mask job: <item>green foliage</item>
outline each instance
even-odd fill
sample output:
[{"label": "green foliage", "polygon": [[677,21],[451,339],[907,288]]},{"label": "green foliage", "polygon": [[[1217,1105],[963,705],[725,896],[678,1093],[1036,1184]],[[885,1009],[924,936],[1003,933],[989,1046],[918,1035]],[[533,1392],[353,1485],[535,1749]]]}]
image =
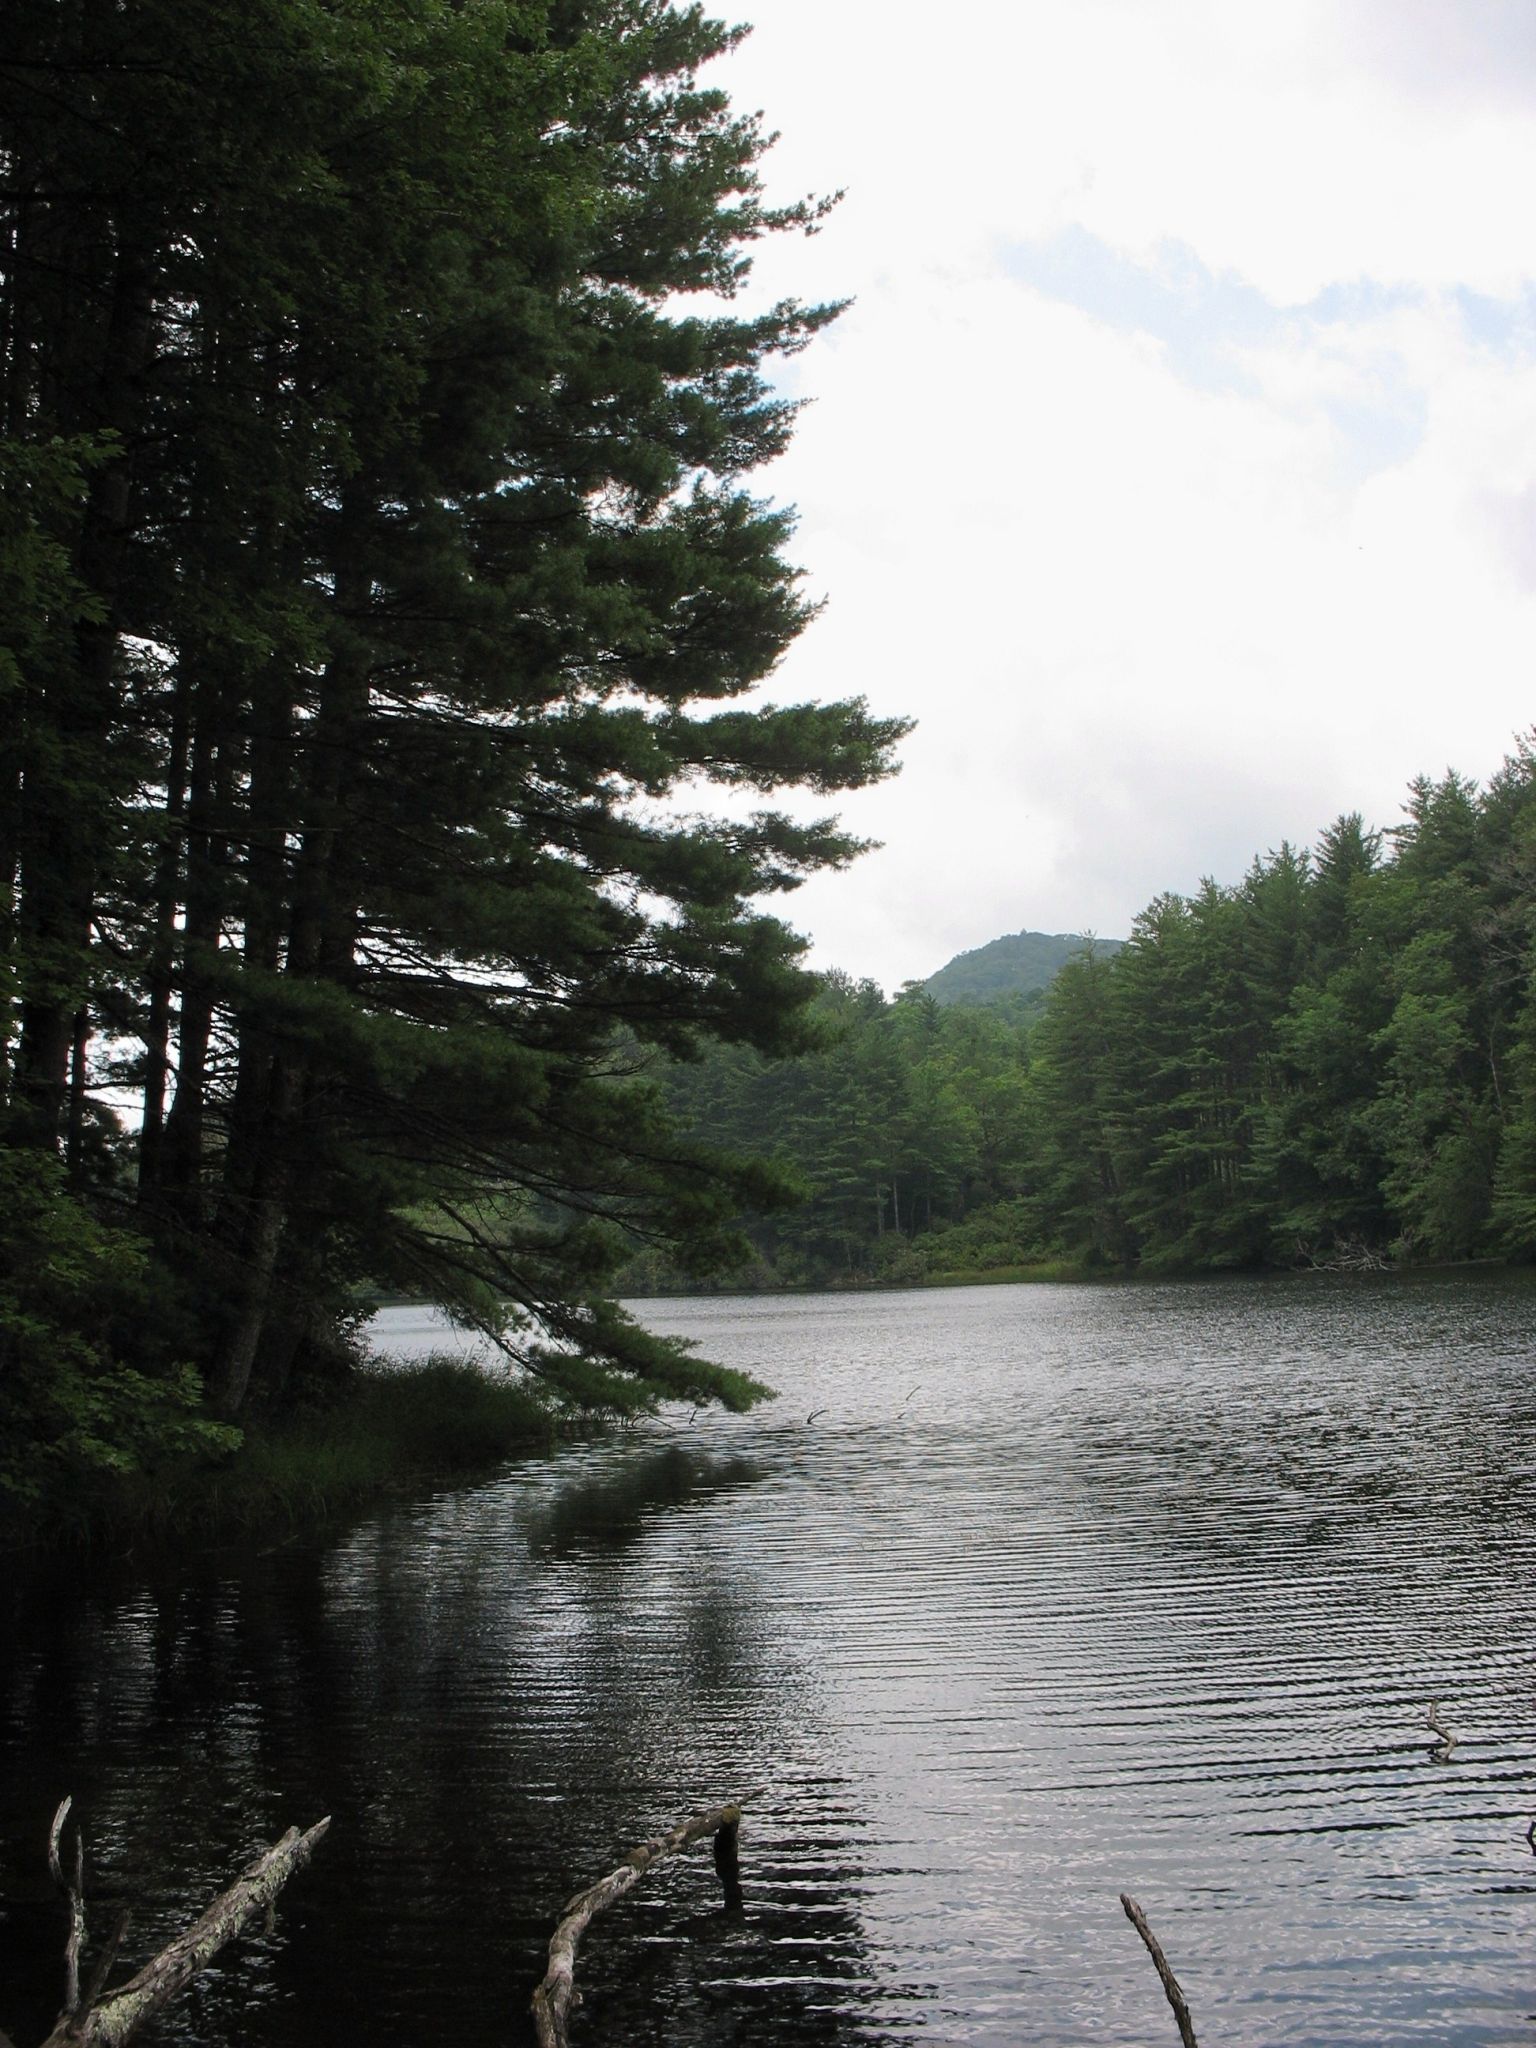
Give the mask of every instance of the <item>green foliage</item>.
[{"label": "green foliage", "polygon": [[1017,1267],[1022,1253],[1039,1244],[1041,1232],[1041,1212],[1038,1200],[1020,1199],[991,1202],[959,1222],[936,1229],[924,1242],[930,1272],[936,1275],[982,1277]]},{"label": "green foliage", "polygon": [[[916,986],[889,1004],[874,985],[828,975],[810,1017],[818,1043],[796,1057],[773,1060],[752,1049],[717,1045],[665,1075],[671,1112],[710,1145],[741,1159],[764,1152],[773,1175],[741,1217],[751,1249],[748,1277],[806,1284],[919,1280],[928,1268],[913,1246],[985,1206],[1014,1198],[1031,1137],[1028,1119],[1026,1027],[1001,1010],[942,1006]],[[687,1281],[677,1267],[646,1259],[629,1267],[622,1284],[635,1290]]]},{"label": "green foliage", "polygon": [[[0,1504],[11,1509],[100,1483],[104,1476],[149,1476],[169,1460],[230,1449],[240,1441],[238,1431],[207,1419],[201,1408],[201,1382],[191,1367],[145,1345],[138,1333],[147,1325],[167,1332],[167,1309],[141,1241],[101,1225],[66,1189],[57,1162],[40,1154],[0,1151],[0,1407]],[[137,1368],[121,1361],[129,1350],[141,1362]]]},{"label": "green foliage", "polygon": [[[772,1178],[749,1160],[717,1159],[674,1121],[643,1065],[717,1039],[780,1052],[806,1043],[803,941],[764,904],[860,850],[836,824],[771,808],[777,791],[851,789],[887,774],[903,727],[857,702],[763,706],[750,698],[813,612],[789,554],[793,520],[747,487],[795,422],[772,371],[836,317],[835,305],[743,306],[753,245],[818,225],[823,204],[768,205],[758,175],[768,137],[702,77],[740,33],[670,0],[209,0],[192,25],[180,0],[79,9],[15,0],[0,61],[7,260],[0,278],[0,475],[11,489],[0,525],[0,692],[17,739],[0,810],[6,877],[0,1145],[67,1165],[70,1202],[136,1235],[222,1415],[280,1413],[331,1373],[358,1282],[431,1297],[493,1331],[526,1373],[579,1408],[626,1412],[667,1395],[743,1402],[761,1391],[636,1330],[605,1299],[614,1266],[637,1238],[697,1275],[741,1256],[735,1210],[776,1200]],[[138,1092],[137,1139],[115,1140],[98,1100],[107,1084]],[[59,1291],[37,1315],[65,1353],[84,1326]],[[763,807],[708,816],[710,789],[755,793]],[[127,1331],[121,1369],[170,1386]],[[111,1417],[80,1417],[78,1442],[112,1447]]]},{"label": "green foliage", "polygon": [[1155,899],[1123,948],[1083,947],[1060,967],[1038,1011],[940,1004],[930,983],[887,1004],[874,989],[831,977],[818,1008],[829,1042],[785,1068],[718,1051],[669,1080],[673,1099],[701,1131],[743,1152],[770,1146],[807,1191],[798,1216],[748,1219],[762,1274],[789,1282],[907,1281],[1046,1269],[1210,1270],[1312,1260],[1327,1263],[1536,1254],[1536,756],[1524,741],[1485,792],[1453,775],[1411,786],[1405,823],[1383,841],[1351,813],[1328,828],[1313,855],[1285,846],[1256,861],[1239,884]]},{"label": "green foliage", "polygon": [[332,1387],[327,1398],[257,1422],[233,1445],[224,1431],[215,1456],[207,1443],[160,1453],[151,1469],[113,1469],[65,1492],[14,1503],[10,1517],[0,1512],[0,1545],[168,1543],[268,1536],[321,1523],[377,1500],[381,1493],[449,1483],[493,1471],[515,1456],[549,1448],[564,1426],[551,1403],[520,1376],[499,1377],[458,1360],[439,1359],[388,1372],[356,1369]]}]

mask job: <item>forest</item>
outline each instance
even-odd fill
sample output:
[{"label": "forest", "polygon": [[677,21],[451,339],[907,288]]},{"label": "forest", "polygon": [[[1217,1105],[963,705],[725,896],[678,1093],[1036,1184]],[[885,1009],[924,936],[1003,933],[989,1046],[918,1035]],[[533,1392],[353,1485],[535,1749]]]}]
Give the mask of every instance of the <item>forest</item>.
[{"label": "forest", "polygon": [[[1483,790],[1455,773],[1414,781],[1398,826],[1368,831],[1358,813],[1341,817],[1305,852],[1287,844],[1256,859],[1240,882],[1158,897],[1140,914],[1124,947],[1083,946],[1040,997],[942,1003],[921,983],[887,1001],[875,985],[829,976],[819,1001],[822,1048],[777,1064],[725,1046],[668,1074],[670,1100],[709,1143],[775,1158],[805,1193],[797,1212],[748,1218],[753,1254],[745,1284],[830,1284],[974,1277],[1026,1269],[1198,1271],[1297,1265],[1373,1268],[1389,1263],[1528,1258],[1536,1246],[1536,1012],[1532,984],[1536,907],[1536,749],[1524,738]],[[631,1267],[635,1288],[677,1283],[654,1256]]]},{"label": "forest", "polygon": [[1454,776],[1414,785],[1405,824],[1379,835],[1344,817],[1307,853],[1270,853],[1239,884],[1153,902],[1125,946],[1070,959],[1043,1001],[956,1005],[813,975],[777,899],[861,850],[837,822],[773,808],[779,791],[832,796],[890,774],[906,725],[863,702],[776,703],[756,693],[813,614],[792,557],[792,515],[751,488],[795,426],[774,367],[812,342],[841,308],[749,298],[753,245],[817,231],[831,200],[769,205],[759,175],[769,136],[699,75],[743,33],[659,0],[213,0],[193,17],[178,0],[11,0],[0,67],[0,862],[0,1493],[14,1500],[235,1445],[251,1419],[297,1411],[349,1379],[366,1310],[381,1294],[431,1301],[495,1335],[522,1381],[569,1411],[621,1415],[669,1396],[750,1403],[762,1388],[642,1329],[621,1298],[657,1286],[905,1280],[1002,1272],[1525,1257],[1536,1234],[1536,1027],[1530,1004],[1535,756],[1524,743],[1483,791]]},{"label": "forest", "polygon": [[786,786],[838,792],[889,773],[904,726],[845,703],[747,702],[807,620],[785,512],[753,494],[748,478],[784,447],[795,417],[769,366],[809,343],[838,307],[744,302],[755,242],[816,231],[828,201],[769,206],[757,170],[769,137],[698,75],[743,32],[656,0],[12,0],[0,60],[0,713],[7,733],[0,801],[0,1487],[22,1497],[186,1449],[229,1447],[247,1417],[293,1406],[347,1368],[369,1288],[433,1300],[495,1331],[521,1372],[575,1408],[621,1410],[666,1394],[745,1401],[754,1387],[641,1330],[614,1305],[606,1281],[637,1234],[692,1271],[718,1260],[741,1201],[772,1199],[768,1175],[716,1161],[668,1119],[645,1062],[713,1038],[778,1051],[804,1042],[804,943],[766,902],[859,850],[832,818],[795,823],[771,801]]}]

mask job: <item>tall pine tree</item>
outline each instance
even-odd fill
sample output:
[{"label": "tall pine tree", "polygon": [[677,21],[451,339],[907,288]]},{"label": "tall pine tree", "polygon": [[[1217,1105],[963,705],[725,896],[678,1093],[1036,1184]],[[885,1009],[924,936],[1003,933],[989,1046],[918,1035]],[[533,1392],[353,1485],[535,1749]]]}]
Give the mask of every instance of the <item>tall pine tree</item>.
[{"label": "tall pine tree", "polygon": [[[768,207],[758,186],[765,136],[698,75],[739,33],[662,0],[222,0],[191,14],[175,0],[20,0],[0,74],[7,473],[31,478],[30,515],[4,531],[6,579],[25,596],[1,678],[22,736],[5,810],[9,887],[4,1142],[15,1159],[65,1160],[81,1199],[127,1216],[175,1282],[212,1401],[226,1415],[281,1398],[330,1343],[362,1278],[425,1293],[498,1329],[524,1365],[592,1405],[751,1390],[638,1330],[603,1298],[604,1280],[637,1230],[697,1267],[725,1254],[748,1168],[727,1169],[674,1128],[637,1052],[688,1053],[706,1033],[770,1048],[795,1042],[811,987],[796,935],[760,902],[858,850],[834,822],[796,823],[771,803],[785,786],[837,792],[888,772],[901,727],[850,703],[766,708],[752,696],[811,614],[787,552],[792,524],[745,481],[785,446],[794,418],[766,368],[826,325],[834,306],[738,310],[756,239],[816,227],[820,206]],[[95,1103],[103,1077],[139,1091],[138,1136],[115,1145]],[[712,788],[761,793],[762,808],[697,817],[678,798]]]}]

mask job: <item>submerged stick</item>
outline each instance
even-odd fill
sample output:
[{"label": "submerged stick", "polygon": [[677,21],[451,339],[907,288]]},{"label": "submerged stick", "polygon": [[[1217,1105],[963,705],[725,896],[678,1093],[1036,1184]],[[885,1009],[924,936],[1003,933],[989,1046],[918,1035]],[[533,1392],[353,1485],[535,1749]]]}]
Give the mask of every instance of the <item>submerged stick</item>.
[{"label": "submerged stick", "polygon": [[569,2010],[575,1999],[574,1972],[577,1947],[594,1917],[630,1890],[653,1864],[709,1834],[715,1835],[715,1865],[725,1888],[728,1907],[741,1904],[737,1847],[742,1804],[759,1795],[760,1788],[739,1799],[687,1818],[664,1836],[655,1837],[631,1849],[615,1869],[568,1902],[548,1946],[549,1965],[531,2000],[538,2048],[566,2048]]},{"label": "submerged stick", "polygon": [[1121,1893],[1120,1900],[1124,1911],[1140,1936],[1155,1966],[1178,2025],[1183,2048],[1198,2048],[1188,2005],[1163,1951],[1152,1931],[1140,1906],[1129,1894]]},{"label": "submerged stick", "polygon": [[724,1892],[726,1909],[733,1911],[739,1909],[743,1903],[739,1859],[739,1833],[740,1815],[738,1806],[735,1819],[727,1819],[715,1834],[713,1844],[713,1862]]},{"label": "submerged stick", "polygon": [[1439,1761],[1446,1760],[1457,1743],[1457,1737],[1441,1718],[1437,1700],[1431,1700],[1425,1716],[1426,1725],[1439,1737],[1438,1743],[1432,1747],[1431,1753]]},{"label": "submerged stick", "polygon": [[308,1859],[330,1825],[329,1816],[304,1832],[291,1827],[279,1842],[258,1856],[226,1891],[220,1894],[197,1920],[165,1946],[122,1988],[88,2009],[66,2012],[42,2048],[119,2048],[227,1945],[254,1916],[267,1910],[284,1884]]}]

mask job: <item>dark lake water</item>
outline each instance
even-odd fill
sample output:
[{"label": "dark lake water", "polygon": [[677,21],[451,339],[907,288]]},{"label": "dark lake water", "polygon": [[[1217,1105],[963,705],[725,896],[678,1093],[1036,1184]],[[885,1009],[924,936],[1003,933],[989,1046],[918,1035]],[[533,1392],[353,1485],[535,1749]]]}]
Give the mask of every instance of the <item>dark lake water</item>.
[{"label": "dark lake water", "polygon": [[[86,1816],[98,1927],[127,1899],[141,1956],[285,1825],[334,1814],[333,1832],[266,1933],[230,1952],[161,2025],[159,2039],[219,2048],[333,2048],[362,2029],[402,2046],[527,2042],[526,2005],[559,1904],[646,1835],[745,1786],[765,1786],[743,1829],[744,1912],[724,1913],[706,1849],[662,1867],[588,1936],[578,2042],[1171,2044],[1175,2027],[1117,1894],[1133,1891],[1162,1938],[1206,2044],[1536,2044],[1536,1409],[1536,1278],[1475,1274],[1377,1281],[1307,1275],[1261,1282],[995,1289],[641,1304],[645,1319],[775,1383],[781,1399],[743,1419],[675,1411],[641,1429],[363,1520],[343,1535],[77,1583],[18,1581],[0,1596],[0,2021],[25,2048],[53,2018],[60,1933],[40,1869],[49,1811],[70,1790]],[[395,1310],[378,1333],[401,1351],[433,1332]],[[1432,1697],[1459,1739],[1447,1758],[1423,1719]]]}]

